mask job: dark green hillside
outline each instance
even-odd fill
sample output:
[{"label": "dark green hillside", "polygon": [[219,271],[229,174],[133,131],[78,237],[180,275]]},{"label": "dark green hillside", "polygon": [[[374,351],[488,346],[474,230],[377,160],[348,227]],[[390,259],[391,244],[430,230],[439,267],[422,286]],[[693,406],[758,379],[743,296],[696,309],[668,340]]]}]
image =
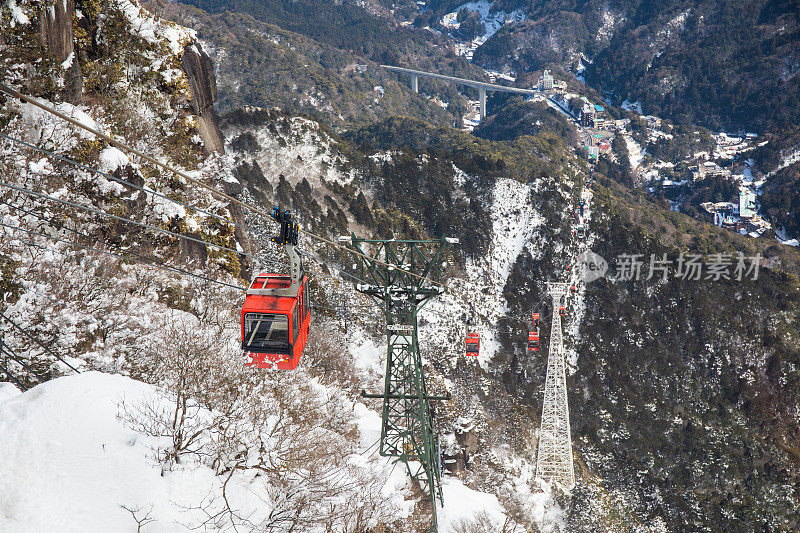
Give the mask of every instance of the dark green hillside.
[{"label": "dark green hillside", "polygon": [[762,270],[757,281],[693,281],[671,280],[667,283],[598,281],[587,286],[588,307],[578,348],[583,358],[573,379],[571,411],[577,416],[573,428],[588,467],[601,474],[608,484],[629,486],[637,492],[638,505],[647,519],[661,515],[670,530],[792,530],[800,524],[796,503],[800,497],[800,457],[791,451],[797,448],[797,417],[800,406],[800,338],[800,285],[797,276],[799,256],[794,250],[764,248],[765,244],[705,227],[680,215],[666,213],[614,187],[596,196],[597,206],[605,215],[594,225],[601,238],[595,250],[606,258],[627,250],[645,254],[666,252],[670,257],[687,248],[701,253],[741,251],[749,255],[757,250],[771,258],[778,270]]},{"label": "dark green hillside", "polygon": [[775,224],[778,229],[784,229],[789,236],[800,236],[800,164],[795,164],[777,172],[766,184],[761,199],[762,210]]},{"label": "dark green hillside", "polygon": [[323,0],[248,0],[242,1],[220,0],[194,0],[186,3],[213,14],[219,14],[227,12],[245,14],[260,22],[272,24],[290,32],[303,35],[325,45],[348,52],[377,63],[413,66],[425,70],[435,70],[455,76],[484,79],[483,71],[453,54],[446,38],[426,30],[410,28],[397,24],[394,19],[381,17],[348,2],[331,2]]},{"label": "dark green hillside", "polygon": [[[587,82],[595,88],[613,94],[617,104],[627,98],[642,103],[645,113],[659,115],[680,124],[694,123],[713,129],[762,132],[795,126],[800,119],[800,11],[796,2],[788,0],[759,0],[743,4],[729,0],[703,0],[651,2],[641,0],[589,1],[497,0],[492,9],[509,12],[519,8],[525,12],[527,20],[505,26],[475,52],[475,63],[494,68],[508,67],[520,73],[549,66],[574,67],[580,53],[593,60],[586,73]],[[448,0],[431,3],[433,21],[456,8],[461,2]]]},{"label": "dark green hillside", "polygon": [[[783,127],[797,123],[800,118],[800,15],[796,2],[765,0],[744,4],[727,0],[705,0],[686,3],[656,3],[650,10],[640,4],[632,21],[617,33],[607,48],[599,54],[587,73],[590,84],[614,92],[618,99],[629,98],[642,101],[645,112],[670,117],[680,123],[694,122],[715,129],[741,130],[762,132],[771,127]],[[664,32],[671,20],[671,30]],[[678,15],[686,16],[680,23]]]},{"label": "dark green hillside", "polygon": [[563,115],[543,102],[529,102],[517,97],[510,99],[477,127],[473,132],[478,137],[499,141],[510,140],[522,135],[535,135],[541,132],[548,131],[555,133],[571,145],[577,146],[579,141],[577,131],[573,123]]},{"label": "dark green hillside", "polygon": [[[578,470],[582,474],[571,503],[569,531],[634,530],[634,516],[595,513],[586,502],[624,494],[633,514],[649,524],[662,519],[668,531],[792,531],[800,525],[796,503],[800,497],[800,462],[797,421],[800,410],[800,281],[800,256],[795,250],[725,232],[665,209],[601,177],[603,185],[597,188],[592,231],[598,235],[592,249],[613,264],[617,253],[666,254],[673,259],[681,252],[763,254],[774,268],[761,270],[757,281],[611,281],[605,278],[586,285],[586,309],[577,346],[579,357],[574,375],[568,377],[573,438],[579,451]],[[533,410],[540,409],[546,354],[532,356],[523,350],[523,331],[511,327],[502,331],[505,356],[494,368],[515,396],[530,398]],[[528,306],[542,297],[539,276],[553,271],[553,265],[521,255],[505,290],[513,314],[526,315],[533,311]]]},{"label": "dark green hillside", "polygon": [[[312,116],[335,127],[364,123],[399,114],[409,114],[440,125],[448,125],[459,120],[466,100],[449,84],[436,88],[435,95],[451,104],[445,109],[410,90],[407,81],[383,70],[376,63],[355,54],[257,20],[246,13],[226,12],[214,15],[183,4],[166,4],[163,15],[179,23],[195,28],[203,41],[210,44],[209,52],[216,57],[219,107],[222,111],[248,106],[277,107],[292,113]],[[424,92],[427,86],[421,83],[421,88]]]}]

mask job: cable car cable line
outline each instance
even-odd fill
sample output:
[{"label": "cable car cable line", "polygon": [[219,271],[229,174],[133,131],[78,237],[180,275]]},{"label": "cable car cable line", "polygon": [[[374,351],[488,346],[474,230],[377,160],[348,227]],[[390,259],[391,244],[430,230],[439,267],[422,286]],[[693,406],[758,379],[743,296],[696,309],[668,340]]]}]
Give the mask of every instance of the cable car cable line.
[{"label": "cable car cable line", "polygon": [[[87,207],[64,201],[23,188],[13,186],[0,182],[0,186],[5,186],[26,193],[31,193],[37,196],[61,202],[81,208]],[[38,218],[43,221],[53,223],[50,220],[40,214],[25,209],[5,201],[0,203],[1,204],[23,212],[31,216]],[[317,308],[334,310],[352,308],[356,307],[361,308],[370,308],[375,307],[375,304],[355,304],[345,306],[331,307],[312,305],[311,308]],[[236,251],[230,248],[220,246],[197,239],[189,239],[194,241],[255,258],[260,259],[265,257]],[[59,228],[64,229],[85,238],[90,238],[92,237],[70,227]],[[141,225],[151,228],[149,225],[141,224],[126,218],[103,213],[123,221]],[[346,272],[342,271],[340,272],[362,283],[363,281],[353,276]],[[26,241],[27,244],[44,249],[49,249],[40,245]],[[339,280],[331,275],[319,272],[320,275],[336,280]],[[186,237],[186,236],[166,231],[170,234],[179,237]],[[144,282],[154,284],[161,287],[162,289],[167,290],[165,286],[151,282]],[[23,285],[13,282],[13,280],[8,280],[27,290],[28,288]],[[175,289],[188,296],[194,295]],[[156,230],[162,231],[162,229],[155,227]],[[96,210],[90,209],[93,213]]]},{"label": "cable car cable line", "polygon": [[[196,186],[203,188],[220,198],[225,199],[267,219],[272,218],[271,214],[216,189],[190,176],[185,172],[176,169],[104,133],[37,101],[33,98],[17,91],[4,83],[0,82],[0,90],[11,96],[25,101],[53,115],[97,136],[113,145],[137,156],[159,167],[185,179]],[[298,232],[302,234],[372,262],[420,279],[454,292],[462,292],[453,289],[446,284],[429,279],[421,275],[372,257],[342,245],[325,237],[298,228]]]},{"label": "cable car cable line", "polygon": [[[157,287],[165,291],[171,291],[178,292],[190,298],[197,298],[196,294],[187,292],[179,288],[167,286],[161,283],[149,280],[137,280],[138,283]],[[33,289],[11,279],[0,278],[0,281],[4,281],[9,282],[27,291],[30,291],[52,302],[57,303],[54,299]],[[43,221],[48,222],[52,227],[52,221],[41,215],[34,212],[25,210],[15,205],[5,202],[0,202],[0,204],[22,211]],[[44,246],[23,240],[19,240],[24,244],[52,252],[53,248]],[[74,233],[79,236],[87,238],[91,237],[72,228],[64,227],[63,229]],[[96,262],[93,262],[95,267],[100,265]]]},{"label": "cable car cable line", "polygon": [[116,220],[133,224],[155,231],[161,232],[177,238],[180,238],[204,245],[250,257],[257,258],[260,256],[220,245],[215,244],[193,237],[173,232],[169,230],[109,213],[92,207],[79,204],[60,199],[25,188],[12,185],[0,181],[0,186],[9,188],[17,191],[21,193],[30,195],[87,211],[102,216],[108,217]]},{"label": "cable car cable line", "polygon": [[33,374],[36,378],[39,383],[43,383],[48,380],[43,378],[40,374],[31,367],[19,356],[9,348],[3,343],[0,347],[0,354],[3,354],[15,361],[31,374]]},{"label": "cable car cable line", "polygon": [[0,137],[25,146],[41,153],[58,159],[69,164],[89,172],[104,176],[111,181],[115,181],[145,193],[156,196],[181,206],[236,226],[251,232],[255,232],[254,228],[231,220],[222,216],[185,203],[161,193],[127,181],[108,173],[86,165],[74,160],[45,149],[36,146],[20,139],[10,136],[0,132]]},{"label": "cable car cable line", "polygon": [[8,322],[16,329],[32,340],[49,354],[61,361],[75,372],[80,374],[81,372],[60,356],[52,351],[37,338],[28,332],[3,313],[0,313],[0,317]]},{"label": "cable car cable line", "polygon": [[0,373],[6,374],[4,375],[14,382],[21,388],[23,392],[30,390],[19,380],[4,366],[0,363]]},{"label": "cable car cable line", "polygon": [[152,261],[140,260],[131,257],[127,257],[120,254],[83,245],[64,239],[51,236],[24,228],[10,225],[0,222],[0,226],[22,231],[38,236],[81,248],[85,250],[117,257],[124,260],[131,261],[147,266],[151,266],[163,270],[174,273],[191,276],[206,281],[239,290],[246,290],[245,287],[224,282],[202,275],[193,273],[179,268]]}]

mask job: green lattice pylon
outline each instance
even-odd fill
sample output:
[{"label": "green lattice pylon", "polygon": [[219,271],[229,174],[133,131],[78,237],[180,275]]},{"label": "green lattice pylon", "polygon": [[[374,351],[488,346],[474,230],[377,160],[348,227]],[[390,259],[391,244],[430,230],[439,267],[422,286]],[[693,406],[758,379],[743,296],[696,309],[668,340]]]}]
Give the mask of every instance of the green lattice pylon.
[{"label": "green lattice pylon", "polygon": [[418,340],[417,321],[418,311],[428,300],[442,292],[442,287],[438,284],[445,246],[454,239],[418,241],[406,240],[380,240],[360,239],[353,236],[347,239],[354,249],[365,257],[359,256],[355,269],[360,282],[355,288],[379,302],[386,316],[388,344],[384,393],[363,395],[383,399],[380,454],[397,458],[405,464],[410,475],[430,497],[433,511],[432,531],[436,531],[436,502],[442,500],[438,446],[433,424],[433,412],[429,401],[447,398],[428,396]]}]

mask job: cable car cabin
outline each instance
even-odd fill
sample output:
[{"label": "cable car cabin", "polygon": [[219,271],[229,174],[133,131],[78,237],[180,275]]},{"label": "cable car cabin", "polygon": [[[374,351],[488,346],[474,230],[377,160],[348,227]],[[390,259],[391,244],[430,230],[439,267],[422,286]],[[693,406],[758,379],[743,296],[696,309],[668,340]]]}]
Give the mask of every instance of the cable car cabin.
[{"label": "cable car cabin", "polygon": [[532,316],[532,323],[534,328],[538,328],[540,320],[540,314],[538,313],[533,313]]},{"label": "cable car cabin", "polygon": [[559,307],[559,312],[560,316],[564,317],[566,315],[565,306],[564,307],[563,305]]},{"label": "cable car cabin", "polygon": [[538,351],[539,347],[539,334],[538,329],[533,331],[529,332],[528,343],[528,350],[533,351]]},{"label": "cable car cabin", "polygon": [[479,343],[480,345],[479,334],[476,332],[468,332],[466,340],[466,356],[479,356]]},{"label": "cable car cabin", "polygon": [[246,296],[241,315],[242,349],[248,353],[252,359],[246,366],[261,368],[276,368],[282,370],[291,370],[297,367],[308,338],[310,326],[310,307],[307,290],[307,276],[302,277],[296,296],[277,296],[257,294],[250,294],[250,290],[269,289],[287,289],[292,285],[290,276],[262,273],[253,280]]}]

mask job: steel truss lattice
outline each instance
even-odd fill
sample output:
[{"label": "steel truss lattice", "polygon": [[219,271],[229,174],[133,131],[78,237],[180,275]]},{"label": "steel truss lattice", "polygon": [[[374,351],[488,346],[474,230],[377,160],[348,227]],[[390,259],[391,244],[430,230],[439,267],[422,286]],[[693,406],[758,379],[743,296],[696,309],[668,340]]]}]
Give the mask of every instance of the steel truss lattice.
[{"label": "steel truss lattice", "polygon": [[570,285],[566,283],[548,283],[548,292],[552,299],[553,306],[551,332],[543,406],[537,453],[536,478],[551,483],[556,483],[566,491],[571,490],[575,484],[565,369],[564,352],[560,310]]},{"label": "steel truss lattice", "polygon": [[429,401],[445,398],[428,396],[418,340],[417,317],[419,309],[431,298],[441,293],[443,289],[431,282],[438,282],[447,239],[423,241],[374,240],[353,237],[346,238],[351,247],[361,254],[356,265],[357,277],[365,283],[357,285],[356,289],[379,302],[386,316],[388,344],[384,390],[383,394],[364,395],[383,399],[380,455],[395,457],[406,465],[409,474],[430,497],[433,511],[432,530],[436,531],[436,502],[442,500],[439,457],[433,423],[433,409]]}]

